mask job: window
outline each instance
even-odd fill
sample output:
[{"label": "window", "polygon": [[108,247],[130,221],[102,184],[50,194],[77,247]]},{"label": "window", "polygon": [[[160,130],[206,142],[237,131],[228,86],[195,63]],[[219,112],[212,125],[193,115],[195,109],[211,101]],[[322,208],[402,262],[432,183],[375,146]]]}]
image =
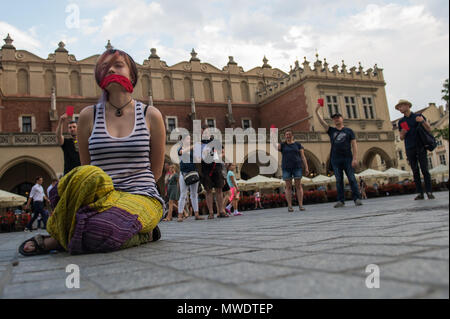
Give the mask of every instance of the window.
[{"label": "window", "polygon": [[72,119],[74,121],[78,123],[78,122],[80,115],[78,114],[73,114]]},{"label": "window", "polygon": [[223,81],[222,82],[222,87],[224,99],[225,102],[227,102],[230,97],[231,99],[230,86],[229,81],[225,80]]},{"label": "window", "polygon": [[401,170],[405,171],[406,170],[404,166],[403,167],[402,165]]},{"label": "window", "polygon": [[244,130],[248,128],[251,128],[252,127],[251,122],[251,120],[249,119],[242,119],[242,127]]},{"label": "window", "polygon": [[148,76],[147,75],[143,75],[141,78],[142,92],[142,96],[146,98],[150,97],[149,96],[150,86],[150,80]]},{"label": "window", "polygon": [[203,86],[204,92],[205,101],[212,101],[211,84],[210,80],[209,79],[205,79],[203,82]]},{"label": "window", "polygon": [[22,132],[25,133],[31,133],[32,131],[32,120],[31,116],[22,116]]},{"label": "window", "polygon": [[438,140],[437,141],[437,146],[442,146],[442,140],[440,139]]},{"label": "window", "polygon": [[355,97],[351,96],[345,96],[344,98],[346,107],[347,115],[348,119],[355,118],[356,120],[357,116],[356,105]]},{"label": "window", "polygon": [[166,123],[167,131],[170,132],[176,129],[177,125],[177,118],[175,117],[166,117]]},{"label": "window", "polygon": [[403,160],[403,153],[400,149],[400,151],[398,151],[399,159],[402,160]]},{"label": "window", "polygon": [[190,100],[192,96],[192,84],[190,79],[189,78],[185,78],[184,81],[184,94],[185,100]]},{"label": "window", "polygon": [[163,80],[164,98],[166,100],[172,100],[173,98],[172,82],[171,80],[168,76],[164,76]]},{"label": "window", "polygon": [[210,118],[209,118],[205,120],[206,125],[209,127],[214,128],[216,127],[215,120],[216,119]]},{"label": "window", "polygon": [[341,113],[339,111],[339,107],[338,103],[337,96],[326,96],[328,110],[329,112],[329,114],[330,118],[333,114],[337,113]]},{"label": "window", "polygon": [[367,119],[373,119],[375,118],[374,111],[373,101],[371,97],[362,97],[362,101],[365,117]]},{"label": "window", "polygon": [[28,73],[26,70],[22,69],[20,70],[19,70],[17,74],[18,88],[18,93],[21,94],[29,94],[29,84]]},{"label": "window", "polygon": [[445,154],[440,154],[439,156],[440,164],[446,166],[444,165],[448,165],[446,163],[446,159]]},{"label": "window", "polygon": [[242,81],[240,85],[242,100],[244,102],[250,102],[249,94],[249,90],[248,85],[245,81]]},{"label": "window", "polygon": [[74,96],[81,96],[81,90],[80,77],[78,72],[76,71],[72,71],[70,74],[70,83],[71,95]]},{"label": "window", "polygon": [[430,157],[427,158],[428,162],[428,168],[431,169],[433,168],[432,158]]}]

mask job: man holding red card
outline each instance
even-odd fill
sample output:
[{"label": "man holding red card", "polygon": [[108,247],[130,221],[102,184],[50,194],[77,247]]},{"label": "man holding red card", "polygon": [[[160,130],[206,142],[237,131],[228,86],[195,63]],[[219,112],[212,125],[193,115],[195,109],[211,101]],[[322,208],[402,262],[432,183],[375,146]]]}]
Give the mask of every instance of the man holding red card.
[{"label": "man holding red card", "polygon": [[66,111],[60,118],[56,130],[56,134],[58,143],[61,147],[63,151],[64,155],[64,175],[71,171],[72,169],[81,165],[78,151],[77,130],[77,123],[74,121],[70,121],[68,125],[68,131],[72,138],[67,139],[63,137],[62,127],[68,118],[73,116],[74,110],[74,106],[67,106]]},{"label": "man holding red card", "polygon": [[394,108],[399,111],[405,116],[399,120],[398,125],[400,133],[400,139],[405,141],[405,146],[407,158],[413,172],[417,195],[414,200],[424,200],[424,193],[420,176],[419,165],[423,176],[427,195],[430,200],[435,198],[432,192],[431,177],[428,168],[427,155],[427,151],[424,146],[419,141],[417,134],[417,129],[420,124],[426,130],[431,133],[431,128],[425,117],[423,115],[411,112],[411,108],[412,104],[409,101],[401,99]]}]

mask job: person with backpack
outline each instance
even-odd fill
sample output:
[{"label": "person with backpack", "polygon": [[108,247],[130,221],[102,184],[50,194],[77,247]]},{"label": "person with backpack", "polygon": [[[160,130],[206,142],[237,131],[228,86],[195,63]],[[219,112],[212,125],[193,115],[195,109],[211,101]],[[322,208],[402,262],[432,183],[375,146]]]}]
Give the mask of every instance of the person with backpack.
[{"label": "person with backpack", "polygon": [[429,173],[427,157],[427,151],[421,140],[417,135],[421,125],[427,132],[431,133],[431,126],[423,115],[411,111],[412,103],[401,98],[394,108],[405,116],[398,121],[398,128],[400,132],[400,139],[404,140],[407,159],[412,170],[416,187],[416,193],[418,193],[414,200],[424,200],[424,192],[420,175],[419,166],[424,178],[425,189],[428,199],[436,199],[432,193],[431,175]]}]

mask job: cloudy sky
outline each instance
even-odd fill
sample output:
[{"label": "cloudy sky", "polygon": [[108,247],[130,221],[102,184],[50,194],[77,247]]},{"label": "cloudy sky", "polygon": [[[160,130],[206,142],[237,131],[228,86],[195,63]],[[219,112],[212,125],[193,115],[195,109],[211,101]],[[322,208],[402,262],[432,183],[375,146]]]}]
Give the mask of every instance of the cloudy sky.
[{"label": "cloudy sky", "polygon": [[262,65],[262,59],[265,54],[271,66],[279,68],[287,72],[297,59],[302,63],[304,55],[313,63],[317,51],[321,60],[325,57],[330,65],[345,63],[349,67],[356,65],[360,62],[365,69],[373,67],[376,62],[384,71],[391,120],[401,116],[393,107],[398,99],[407,98],[413,103],[413,111],[425,107],[430,102],[443,105],[441,90],[444,80],[449,77],[449,0],[374,0],[370,1],[358,0],[227,0],[161,0],[157,1],[143,0],[58,0],[24,1],[2,1],[0,21],[0,35],[3,40],[9,32],[16,48],[26,50],[45,58],[57,48],[57,43],[62,40],[66,43],[66,48],[80,60],[103,51],[108,39],[117,48],[125,50],[140,63],[150,55],[150,48],[155,47],[159,56],[170,65],[189,59],[192,48],[196,50],[200,59],[221,68],[226,64],[230,55],[246,70]]}]

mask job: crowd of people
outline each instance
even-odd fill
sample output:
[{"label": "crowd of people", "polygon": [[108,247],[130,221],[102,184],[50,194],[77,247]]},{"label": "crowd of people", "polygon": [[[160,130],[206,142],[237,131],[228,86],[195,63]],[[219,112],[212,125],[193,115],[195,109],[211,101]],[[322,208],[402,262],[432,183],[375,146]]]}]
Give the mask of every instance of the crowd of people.
[{"label": "crowd of people", "polygon": [[[199,211],[199,194],[205,197],[208,214],[207,219],[214,219],[214,204],[218,218],[243,215],[238,209],[240,193],[237,183],[234,164],[226,164],[224,160],[224,148],[219,146],[208,126],[202,126],[202,141],[193,145],[189,135],[182,138],[178,151],[179,165],[164,163],[166,131],[162,115],[158,109],[135,100],[131,96],[138,79],[137,65],[127,53],[114,49],[107,49],[99,58],[95,67],[95,78],[103,93],[99,103],[82,109],[78,122],[68,121],[69,115],[64,113],[60,118],[56,132],[58,141],[64,153],[64,176],[59,180],[54,180],[45,194],[42,186],[43,178],[38,176],[28,198],[26,208],[32,207],[32,217],[24,231],[32,231],[33,222],[40,217],[50,235],[37,235],[23,242],[18,249],[21,254],[27,256],[47,253],[52,250],[64,250],[72,254],[114,251],[159,240],[161,236],[158,224],[161,220],[171,221],[176,211],[178,223],[193,215],[199,221],[204,220]],[[345,207],[343,173],[347,174],[355,206],[362,205],[361,199],[366,197],[364,180],[356,181],[354,170],[357,165],[357,142],[353,130],[344,126],[343,116],[337,112],[331,116],[334,126],[329,126],[318,112],[324,103],[318,103],[315,112],[319,122],[330,137],[331,144],[329,169],[335,173],[338,200],[334,208]],[[299,211],[304,211],[302,177],[310,173],[302,144],[295,141],[292,130],[284,130],[284,142],[278,144],[278,136],[271,140],[282,156],[282,175],[286,185],[285,192],[289,213],[294,212],[292,197],[296,195]],[[424,199],[418,167],[419,163],[425,179],[427,197],[432,199],[430,176],[427,169],[426,150],[415,141],[420,124],[429,132],[430,128],[424,117],[410,111],[411,103],[402,99],[396,107],[404,116],[400,133],[405,145],[419,195],[415,199]],[[262,208],[260,191],[255,193],[255,208]],[[62,129],[67,124],[71,138],[63,138]],[[164,189],[158,189],[157,182],[160,178],[164,179]],[[46,213],[44,202],[51,204],[50,214]]]}]

